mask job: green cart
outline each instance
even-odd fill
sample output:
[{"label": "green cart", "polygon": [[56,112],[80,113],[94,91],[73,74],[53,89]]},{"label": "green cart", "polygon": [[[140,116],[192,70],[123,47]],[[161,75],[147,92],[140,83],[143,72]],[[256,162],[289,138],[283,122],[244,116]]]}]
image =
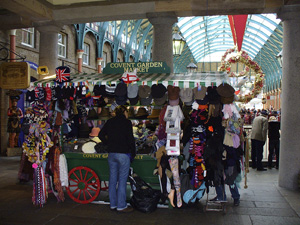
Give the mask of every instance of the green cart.
[{"label": "green cart", "polygon": [[[71,199],[76,202],[83,204],[89,203],[95,200],[99,195],[101,190],[108,190],[107,182],[109,179],[109,168],[107,159],[108,155],[107,153],[99,154],[91,154],[72,152],[68,152],[63,154],[65,155],[67,160],[69,175],[69,187],[67,188],[67,192]],[[157,175],[153,175],[153,171],[156,166],[157,161],[149,155],[137,155],[134,160],[131,166],[136,173],[145,181],[150,184],[159,184],[159,179]]]}]

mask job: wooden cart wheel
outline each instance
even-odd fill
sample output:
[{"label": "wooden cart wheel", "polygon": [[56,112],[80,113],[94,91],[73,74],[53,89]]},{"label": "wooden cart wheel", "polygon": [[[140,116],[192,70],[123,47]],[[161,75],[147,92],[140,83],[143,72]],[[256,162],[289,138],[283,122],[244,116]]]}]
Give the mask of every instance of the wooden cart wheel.
[{"label": "wooden cart wheel", "polygon": [[70,187],[66,188],[68,194],[72,200],[78,203],[85,204],[89,203],[95,200],[99,194],[100,192],[101,186],[101,182],[99,178],[95,172],[91,169],[87,167],[81,166],[73,168],[68,174],[69,178],[69,186]]}]

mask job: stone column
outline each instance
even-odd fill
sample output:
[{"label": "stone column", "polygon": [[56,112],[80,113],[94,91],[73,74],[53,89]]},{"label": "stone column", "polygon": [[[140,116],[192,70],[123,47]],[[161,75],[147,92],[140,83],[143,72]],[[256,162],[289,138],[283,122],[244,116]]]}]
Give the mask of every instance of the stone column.
[{"label": "stone column", "polygon": [[10,62],[15,62],[16,55],[12,52],[16,52],[16,29],[11,30],[9,31],[10,39],[10,60],[11,58]]},{"label": "stone column", "polygon": [[98,72],[99,73],[101,73],[101,68],[102,70],[101,66],[102,67],[103,58],[97,58]]},{"label": "stone column", "polygon": [[0,120],[1,138],[0,136],[1,144],[0,143],[1,150],[0,154],[3,156],[6,155],[8,145],[8,141],[7,124],[8,119],[7,112],[7,111],[9,107],[9,99],[7,95],[6,94],[6,90],[2,89],[0,89],[0,102],[1,100],[0,109]]},{"label": "stone column", "polygon": [[79,73],[82,73],[82,66],[83,62],[82,58],[84,51],[85,50],[77,49],[78,64],[78,69]]},{"label": "stone column", "polygon": [[171,70],[171,73],[173,73],[173,60],[172,37],[172,28],[173,24],[177,22],[177,16],[173,13],[148,13],[147,16],[150,22],[153,26],[153,38],[152,57],[152,61],[163,61],[167,63]]},{"label": "stone column", "polygon": [[[56,74],[55,70],[58,66],[58,34],[61,29],[61,27],[53,25],[48,25],[50,26],[43,26],[37,27],[37,28],[40,33],[40,40],[39,61],[39,66],[47,66],[49,70],[49,75],[53,75]],[[39,77],[40,80],[43,77]]]},{"label": "stone column", "polygon": [[300,131],[299,117],[300,107],[300,93],[299,89],[300,85],[300,54],[299,56],[300,48],[300,42],[298,41],[300,32],[300,5],[288,5],[283,7],[282,7],[277,16],[283,21],[283,61],[282,74],[283,72],[282,81],[282,100],[281,102],[282,106],[281,129],[280,155],[279,170],[279,186],[292,190],[296,190],[298,187],[298,175],[300,171],[299,163],[300,155],[300,137],[299,139]]}]

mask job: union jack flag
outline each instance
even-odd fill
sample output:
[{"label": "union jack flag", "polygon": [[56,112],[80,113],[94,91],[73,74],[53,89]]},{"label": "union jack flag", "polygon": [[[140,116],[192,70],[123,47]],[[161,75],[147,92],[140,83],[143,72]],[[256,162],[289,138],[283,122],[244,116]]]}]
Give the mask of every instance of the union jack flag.
[{"label": "union jack flag", "polygon": [[65,66],[61,66],[56,68],[56,77],[55,81],[60,82],[58,83],[66,82],[70,81],[70,68]]}]

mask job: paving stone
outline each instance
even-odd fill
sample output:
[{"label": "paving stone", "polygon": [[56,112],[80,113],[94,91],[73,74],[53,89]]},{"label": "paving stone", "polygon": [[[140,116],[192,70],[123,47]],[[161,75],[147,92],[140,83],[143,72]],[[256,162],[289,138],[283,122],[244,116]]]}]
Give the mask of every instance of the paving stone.
[{"label": "paving stone", "polygon": [[267,216],[251,215],[250,217],[253,224],[254,225],[299,225],[300,223],[300,218],[298,217],[289,217]]},{"label": "paving stone", "polygon": [[69,215],[60,215],[51,220],[44,224],[47,225],[93,225],[97,220],[97,218],[87,217],[67,216]]}]

